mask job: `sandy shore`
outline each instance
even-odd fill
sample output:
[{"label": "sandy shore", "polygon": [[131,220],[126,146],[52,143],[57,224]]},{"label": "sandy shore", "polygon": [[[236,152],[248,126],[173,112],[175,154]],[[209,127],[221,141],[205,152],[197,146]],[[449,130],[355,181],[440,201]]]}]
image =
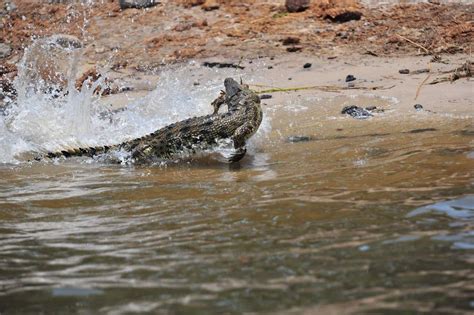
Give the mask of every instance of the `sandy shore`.
[{"label": "sandy shore", "polygon": [[[414,104],[422,104],[425,110],[441,113],[447,113],[470,116],[474,115],[474,87],[472,78],[465,78],[452,82],[444,82],[436,84],[429,84],[437,79],[449,77],[450,73],[444,73],[461,66],[470,56],[459,54],[445,58],[445,63],[436,63],[430,62],[431,56],[382,58],[366,56],[355,56],[347,58],[338,58],[331,60],[306,56],[276,58],[268,61],[268,65],[274,65],[272,69],[264,69],[268,74],[268,81],[261,84],[287,89],[289,88],[316,87],[305,90],[272,93],[274,97],[266,102],[277,102],[282,98],[298,95],[340,95],[369,94],[381,97],[394,98],[398,100],[397,109],[404,111],[414,111]],[[350,86],[345,80],[347,75],[351,75],[356,78]],[[398,72],[402,69],[408,69],[416,74],[402,74]],[[336,94],[325,91],[325,87],[339,89]],[[302,67],[306,63],[311,63],[311,67],[306,69]]]}]

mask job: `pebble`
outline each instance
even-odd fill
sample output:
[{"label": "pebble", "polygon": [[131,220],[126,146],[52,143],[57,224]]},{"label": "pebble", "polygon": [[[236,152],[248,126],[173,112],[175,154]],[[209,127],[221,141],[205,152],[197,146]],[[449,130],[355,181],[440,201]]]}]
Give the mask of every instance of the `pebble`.
[{"label": "pebble", "polygon": [[285,3],[286,9],[287,7],[288,12],[300,12],[304,11],[309,8],[310,4],[310,0],[286,0]]},{"label": "pebble", "polygon": [[292,47],[288,47],[286,48],[287,52],[298,52],[302,50],[304,48],[300,46],[290,46]]},{"label": "pebble", "polygon": [[410,72],[410,70],[408,69],[400,69],[399,72],[401,74],[409,74]]},{"label": "pebble", "polygon": [[119,0],[120,9],[137,8],[139,9],[151,7],[156,5],[160,2],[153,0]]},{"label": "pebble", "polygon": [[304,67],[306,69],[311,67],[313,65],[310,63],[306,63],[303,65],[303,69]]},{"label": "pebble", "polygon": [[414,70],[412,73],[412,74],[416,74],[429,73],[430,71],[431,70],[427,68],[423,68],[423,69]]},{"label": "pebble", "polygon": [[415,110],[420,111],[424,108],[423,107],[421,104],[415,104],[414,106]]},{"label": "pebble", "polygon": [[330,15],[325,16],[326,19],[328,19],[333,22],[340,23],[345,23],[354,20],[360,20],[363,14],[359,11],[355,10],[344,10],[344,11],[334,16]]},{"label": "pebble", "polygon": [[272,95],[268,94],[264,94],[259,96],[261,100],[267,99],[271,99],[272,97]]},{"label": "pebble", "polygon": [[345,82],[350,82],[356,80],[356,76],[355,78],[354,76],[350,74],[346,76]]},{"label": "pebble", "polygon": [[295,45],[300,44],[300,39],[297,37],[288,36],[281,40],[282,44],[285,46],[291,45]]},{"label": "pebble", "polygon": [[375,106],[367,106],[369,107],[364,108],[369,111],[372,111],[378,108]]},{"label": "pebble", "polygon": [[267,69],[273,69],[273,66],[268,66]]},{"label": "pebble", "polygon": [[7,44],[3,43],[0,43],[0,58],[4,58],[9,57],[12,51],[11,47]]},{"label": "pebble", "polygon": [[354,118],[359,119],[366,119],[372,116],[373,116],[370,112],[364,109],[354,105],[348,105],[350,106],[346,106],[342,109],[341,114],[347,114]]}]

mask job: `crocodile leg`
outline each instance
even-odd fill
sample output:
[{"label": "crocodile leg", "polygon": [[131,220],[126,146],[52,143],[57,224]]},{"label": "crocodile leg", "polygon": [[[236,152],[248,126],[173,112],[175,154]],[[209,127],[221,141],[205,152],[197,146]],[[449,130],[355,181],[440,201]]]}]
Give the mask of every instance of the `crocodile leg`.
[{"label": "crocodile leg", "polygon": [[255,126],[248,122],[246,123],[236,129],[232,137],[232,139],[234,143],[234,148],[237,149],[242,148],[240,147],[245,147],[245,142],[249,135],[253,134],[255,128],[253,127]]},{"label": "crocodile leg", "polygon": [[249,134],[253,134],[254,128],[253,124],[248,123],[244,123],[243,125],[236,129],[233,136],[232,137],[234,144],[235,151],[229,159],[230,162],[236,162],[240,160],[245,156],[246,152],[245,142],[248,137]]}]

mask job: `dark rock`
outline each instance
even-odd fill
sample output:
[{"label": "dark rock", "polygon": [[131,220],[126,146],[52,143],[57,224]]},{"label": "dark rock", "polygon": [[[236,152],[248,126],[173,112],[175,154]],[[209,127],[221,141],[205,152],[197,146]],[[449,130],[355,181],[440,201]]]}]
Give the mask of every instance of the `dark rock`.
[{"label": "dark rock", "polygon": [[298,44],[300,43],[300,39],[296,37],[292,37],[290,36],[281,40],[282,44],[286,46],[289,45],[293,45]]},{"label": "dark rock", "polygon": [[414,107],[417,111],[419,111],[423,110],[423,106],[420,104],[415,104]]},{"label": "dark rock", "polygon": [[195,86],[199,86],[200,84],[200,83],[196,81],[197,82],[193,82],[194,87]]},{"label": "dark rock", "polygon": [[295,143],[298,142],[306,142],[311,140],[312,138],[309,136],[296,135],[294,136],[290,136],[287,138],[287,142]]},{"label": "dark rock", "polygon": [[410,72],[410,70],[408,69],[400,69],[399,72],[401,74],[409,74]]},{"label": "dark rock", "polygon": [[369,106],[365,108],[366,110],[371,111],[375,110],[378,108],[375,106]]},{"label": "dark rock", "polygon": [[415,74],[429,73],[430,71],[430,69],[426,68],[421,69],[415,70],[410,73]]},{"label": "dark rock", "polygon": [[303,68],[307,69],[305,68],[309,68],[313,65],[310,63],[305,63],[303,66]]},{"label": "dark rock", "polygon": [[300,12],[304,11],[309,8],[310,2],[310,0],[286,0],[285,3],[286,8],[288,12]]},{"label": "dark rock", "polygon": [[362,12],[354,10],[349,10],[343,12],[329,15],[329,14],[324,17],[328,19],[333,22],[338,23],[343,23],[348,22],[354,20],[360,20],[362,16]]},{"label": "dark rock", "polygon": [[11,55],[12,50],[10,46],[9,45],[4,43],[0,43],[0,58],[5,58]]},{"label": "dark rock", "polygon": [[273,69],[273,66],[269,66],[266,68],[270,69]]},{"label": "dark rock", "polygon": [[350,74],[346,76],[345,82],[350,82],[356,80],[356,76],[355,78],[354,76]]},{"label": "dark rock", "polygon": [[159,4],[159,0],[119,0],[119,4],[121,9],[135,8],[139,9],[151,7],[156,5]]},{"label": "dark rock", "polygon": [[359,119],[366,119],[372,116],[373,116],[370,112],[364,109],[354,105],[349,105],[351,106],[346,106],[342,109],[341,114],[347,114],[354,118]]},{"label": "dark rock", "polygon": [[246,68],[237,64],[228,63],[218,62],[204,62],[202,65],[206,67],[213,68],[215,67],[220,68],[231,68],[244,69]]},{"label": "dark rock", "polygon": [[287,52],[297,52],[302,50],[302,47],[300,46],[290,46],[292,47],[287,47]]},{"label": "dark rock", "polygon": [[261,100],[267,99],[271,99],[272,97],[272,95],[268,94],[264,94],[259,96]]}]

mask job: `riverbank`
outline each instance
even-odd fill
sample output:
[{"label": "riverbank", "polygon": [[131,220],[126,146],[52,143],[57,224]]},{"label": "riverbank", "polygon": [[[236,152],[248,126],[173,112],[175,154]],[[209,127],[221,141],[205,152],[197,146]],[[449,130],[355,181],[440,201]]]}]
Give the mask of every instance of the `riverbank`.
[{"label": "riverbank", "polygon": [[[355,1],[324,1],[313,3],[305,12],[287,13],[282,1],[259,2],[251,1],[232,3],[219,2],[210,11],[196,1],[163,2],[147,9],[120,9],[116,1],[89,5],[67,4],[40,4],[30,1],[16,1],[13,9],[5,4],[2,13],[2,38],[10,50],[1,61],[1,79],[3,92],[14,93],[12,83],[17,74],[16,65],[33,38],[61,33],[76,36],[84,45],[77,80],[98,72],[118,82],[109,93],[152,90],[162,68],[174,64],[183,65],[192,59],[207,66],[245,68],[245,73],[265,73],[269,80],[260,80],[258,84],[287,89],[296,88],[298,94],[314,93],[318,88],[300,89],[313,86],[331,86],[339,92],[369,91],[376,94],[395,97],[410,111],[418,102],[431,111],[470,113],[469,102],[472,97],[472,81],[461,77],[473,75],[460,71],[463,65],[472,60],[470,53],[474,36],[474,5],[462,4],[435,4],[429,3],[371,7],[367,8]],[[269,103],[277,101],[283,94],[294,98],[294,94],[279,91]],[[353,75],[358,79],[348,84],[344,82],[347,75]],[[118,106],[124,105],[125,99],[115,97]],[[439,84],[432,84],[436,79],[441,80]],[[312,64],[304,69],[303,64]],[[341,24],[343,16],[347,21]]]},{"label": "riverbank", "polygon": [[[474,35],[474,4],[437,4],[425,3],[367,8],[355,1],[327,1],[313,2],[309,8],[302,12],[291,13],[286,10],[283,1],[270,1],[264,2],[251,0],[235,2],[219,1],[210,9],[199,1],[163,1],[150,8],[121,10],[117,1],[87,5],[75,4],[45,4],[27,0],[11,2],[5,2],[1,14],[2,24],[1,33],[4,44],[9,48],[1,62],[11,67],[19,61],[25,48],[36,38],[61,33],[77,36],[84,44],[84,62],[86,66],[107,67],[118,70],[126,68],[138,71],[149,71],[171,63],[214,57],[232,59],[237,62],[242,59],[251,60],[259,57],[296,56],[303,54],[312,56],[346,58],[356,55],[367,55],[382,57],[471,53]],[[7,3],[14,3],[14,8]]]}]

